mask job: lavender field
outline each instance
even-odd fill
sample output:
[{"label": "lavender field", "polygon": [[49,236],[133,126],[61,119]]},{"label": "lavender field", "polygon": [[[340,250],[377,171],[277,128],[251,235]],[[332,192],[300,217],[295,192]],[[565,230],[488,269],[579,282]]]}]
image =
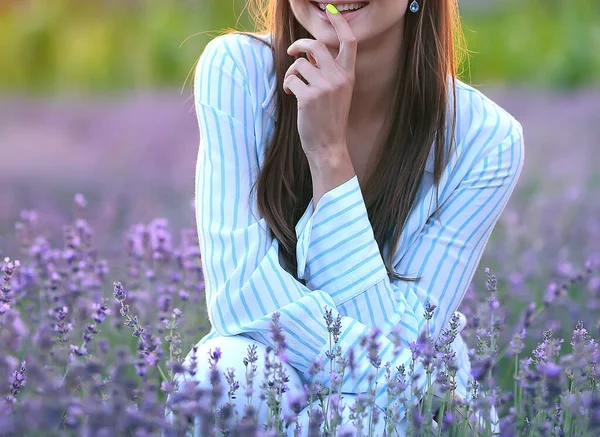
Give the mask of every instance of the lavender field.
[{"label": "lavender field", "polygon": [[[0,408],[0,435],[99,435],[160,435],[166,402],[184,357],[208,329],[193,209],[194,171],[198,140],[193,104],[188,91],[169,91],[90,98],[46,98],[5,97],[0,103],[0,265],[4,274],[0,296],[0,392],[7,407]],[[469,322],[463,334],[473,353],[474,375],[496,406],[501,419],[501,435],[600,435],[599,355],[597,342],[600,330],[600,89],[585,88],[575,91],[539,91],[532,88],[479,88],[516,117],[524,127],[526,152],[525,167],[516,190],[493,233],[461,310]],[[457,414],[445,411],[437,435],[476,435]],[[421,427],[429,424],[419,406],[410,412],[411,426]],[[198,414],[199,407],[188,399],[181,403],[181,416]],[[241,431],[226,431],[227,414],[221,411],[221,435],[241,435]],[[286,435],[278,421],[266,435]],[[465,400],[467,413],[485,400]],[[166,430],[165,435],[184,435],[178,426]]]}]

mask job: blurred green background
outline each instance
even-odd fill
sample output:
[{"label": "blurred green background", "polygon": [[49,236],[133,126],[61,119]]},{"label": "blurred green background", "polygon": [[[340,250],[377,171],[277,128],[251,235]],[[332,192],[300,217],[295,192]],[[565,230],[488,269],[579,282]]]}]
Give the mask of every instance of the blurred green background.
[{"label": "blurred green background", "polygon": [[[1,0],[0,5],[0,51],[2,58],[0,72],[0,91],[6,93],[22,92],[77,91],[108,92],[153,86],[182,86],[196,59],[206,43],[226,26],[253,31],[244,1],[200,0]],[[461,15],[470,53],[468,60],[472,83],[522,83],[565,88],[600,82],[600,6],[597,0],[561,0],[479,1],[460,1]]]},{"label": "blurred green background", "polygon": [[[0,235],[0,256],[20,257],[13,234],[21,209],[37,209],[40,213],[39,232],[58,246],[62,245],[61,226],[72,221],[74,194],[81,192],[89,201],[86,214],[95,232],[95,245],[113,268],[108,281],[121,280],[126,231],[135,223],[148,223],[156,217],[166,217],[176,236],[182,227],[193,228],[194,165],[198,148],[198,129],[191,97],[193,67],[207,42],[228,28],[254,31],[244,0],[0,0]],[[540,305],[548,284],[581,269],[586,258],[600,257],[600,173],[597,162],[600,133],[600,1],[594,0],[461,0],[460,9],[469,55],[460,69],[462,80],[481,90],[518,119],[524,127],[526,150],[525,166],[514,195],[493,232],[474,280],[480,299],[485,289],[484,266],[494,268],[500,280],[500,304],[507,305],[507,336],[514,327],[523,308],[532,300]],[[568,337],[577,319],[589,321],[590,331],[597,322],[600,305],[580,304],[548,311],[534,329],[556,326],[557,334]],[[582,287],[570,296],[575,303],[585,302],[591,290]],[[512,367],[509,360],[503,368],[503,383],[510,388]],[[198,338],[185,338],[184,351]]]}]

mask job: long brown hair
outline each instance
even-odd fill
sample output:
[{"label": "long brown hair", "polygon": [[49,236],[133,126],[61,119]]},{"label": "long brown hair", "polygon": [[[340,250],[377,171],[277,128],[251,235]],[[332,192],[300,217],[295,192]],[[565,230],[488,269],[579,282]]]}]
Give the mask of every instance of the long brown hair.
[{"label": "long brown hair", "polygon": [[[449,83],[452,87],[453,109],[450,138],[454,144],[456,117],[456,67],[460,65],[465,45],[461,27],[457,0],[420,0],[420,10],[416,14],[406,11],[405,28],[392,110],[384,126],[381,148],[368,181],[361,186],[370,222],[390,279],[416,281],[421,279],[401,276],[393,271],[393,258],[403,228],[415,200],[431,148],[435,140],[434,183],[436,187],[436,207],[439,202],[437,191],[442,172],[447,163],[448,154],[445,149]],[[308,162],[302,148],[297,128],[297,104],[295,96],[283,93],[283,78],[294,60],[285,50],[298,38],[312,38],[307,30],[296,20],[288,0],[249,0],[248,6],[259,33],[271,33],[272,44],[251,33],[233,30],[226,32],[247,35],[267,45],[272,50],[276,77],[276,100],[277,122],[259,175],[252,188],[256,190],[257,207],[279,242],[280,252],[286,268],[297,280],[296,238],[295,227],[312,197],[312,178]],[[393,233],[387,260],[383,255],[383,246]]]}]

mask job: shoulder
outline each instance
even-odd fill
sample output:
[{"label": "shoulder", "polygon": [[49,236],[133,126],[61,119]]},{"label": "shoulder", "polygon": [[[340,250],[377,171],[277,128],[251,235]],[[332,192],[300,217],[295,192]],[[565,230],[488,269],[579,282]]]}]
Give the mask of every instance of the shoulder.
[{"label": "shoulder", "polygon": [[457,154],[471,156],[475,160],[479,160],[496,153],[500,153],[510,149],[518,154],[522,162],[524,144],[523,137],[523,128],[520,122],[509,112],[479,90],[457,79],[456,80],[457,121],[456,135]]},{"label": "shoulder", "polygon": [[[222,58],[227,58],[233,62],[244,73],[248,71],[256,64],[262,67],[265,62],[265,52],[270,50],[267,45],[270,41],[266,34],[253,34],[256,38],[248,35],[235,33],[227,33],[214,38],[207,43],[200,57],[200,61],[210,62],[214,59],[224,60]],[[266,42],[257,41],[258,38]]]},{"label": "shoulder", "polygon": [[199,59],[195,71],[194,80],[197,84],[205,77],[206,71],[211,70],[217,72],[213,80],[220,80],[224,78],[240,82],[238,86],[243,86],[252,97],[266,108],[271,101],[275,83],[271,42],[271,35],[267,33],[258,33],[246,32],[256,37],[245,34],[229,33],[217,36],[207,43]]}]

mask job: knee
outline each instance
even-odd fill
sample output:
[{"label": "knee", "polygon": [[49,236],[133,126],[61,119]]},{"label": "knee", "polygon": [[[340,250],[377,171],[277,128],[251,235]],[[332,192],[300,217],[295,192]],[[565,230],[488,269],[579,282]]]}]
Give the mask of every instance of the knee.
[{"label": "knee", "polygon": [[[341,411],[341,422],[337,430],[340,435],[347,435],[348,431],[352,435],[357,435],[360,427],[362,430],[361,435],[369,435],[369,419],[371,412],[370,407],[366,406],[362,413],[357,415],[362,418],[355,417],[351,419],[351,416],[355,416],[352,412],[359,400],[359,395],[348,393],[343,393],[342,398],[334,404],[331,404],[327,415],[331,418],[333,414],[331,410],[338,407]],[[319,401],[315,400],[311,405],[306,407],[300,412],[298,423],[302,428],[303,436],[310,428],[309,412],[320,407]],[[379,436],[386,436],[388,424],[384,414],[378,407],[374,407],[378,410],[377,424],[373,419],[372,428],[372,435]],[[392,435],[402,436],[406,435],[406,420],[404,419],[397,423],[393,424],[393,431]],[[327,395],[325,403],[333,401],[333,397]],[[324,421],[321,425],[320,432],[324,431]],[[293,434],[288,433],[289,437]],[[316,422],[313,426],[316,426]]]},{"label": "knee", "polygon": [[[183,381],[193,379],[198,382],[197,389],[209,392],[213,390],[210,371],[209,354],[214,353],[218,347],[221,352],[216,364],[220,376],[221,392],[215,403],[217,408],[229,401],[228,397],[229,385],[226,379],[229,370],[233,369],[234,380],[240,385],[234,394],[235,399],[230,400],[237,420],[241,420],[245,413],[245,406],[248,402],[246,394],[247,386],[246,372],[251,373],[253,364],[257,369],[252,381],[252,402],[259,424],[265,423],[268,416],[268,407],[265,401],[260,401],[261,386],[265,380],[265,356],[268,348],[265,344],[241,335],[233,336],[217,336],[207,340],[203,344],[198,346],[196,354],[196,371],[193,377],[187,372],[179,377],[179,386],[181,390]],[[283,362],[283,368],[287,377],[288,391],[282,395],[282,402],[281,407],[283,415],[291,413],[288,403],[288,394],[303,390],[302,381],[298,371],[289,364]],[[247,368],[244,362],[244,358],[250,358],[250,351],[254,351],[255,363],[249,362]],[[183,363],[187,370],[191,363],[192,353],[190,352]],[[211,396],[204,396],[203,406],[210,408]],[[279,362],[275,354],[271,352],[271,361]]]},{"label": "knee", "polygon": [[[246,383],[246,372],[251,370],[252,363],[258,368],[252,386],[258,389],[257,384],[263,381],[267,348],[265,344],[242,335],[233,336],[219,336],[211,338],[199,346],[196,354],[197,366],[195,378],[203,385],[210,387],[210,375],[209,354],[219,348],[220,356],[216,365],[222,378],[222,382],[225,382],[224,376],[229,368],[233,368],[235,379],[240,382],[240,386]],[[302,388],[302,381],[298,372],[294,367],[287,363],[283,363],[284,370],[289,379],[288,385],[291,390]],[[250,358],[252,349],[256,358],[254,363],[248,362],[247,368],[244,362],[244,358]],[[191,359],[191,352],[183,363],[187,366]],[[271,361],[278,360],[271,351]]]}]

